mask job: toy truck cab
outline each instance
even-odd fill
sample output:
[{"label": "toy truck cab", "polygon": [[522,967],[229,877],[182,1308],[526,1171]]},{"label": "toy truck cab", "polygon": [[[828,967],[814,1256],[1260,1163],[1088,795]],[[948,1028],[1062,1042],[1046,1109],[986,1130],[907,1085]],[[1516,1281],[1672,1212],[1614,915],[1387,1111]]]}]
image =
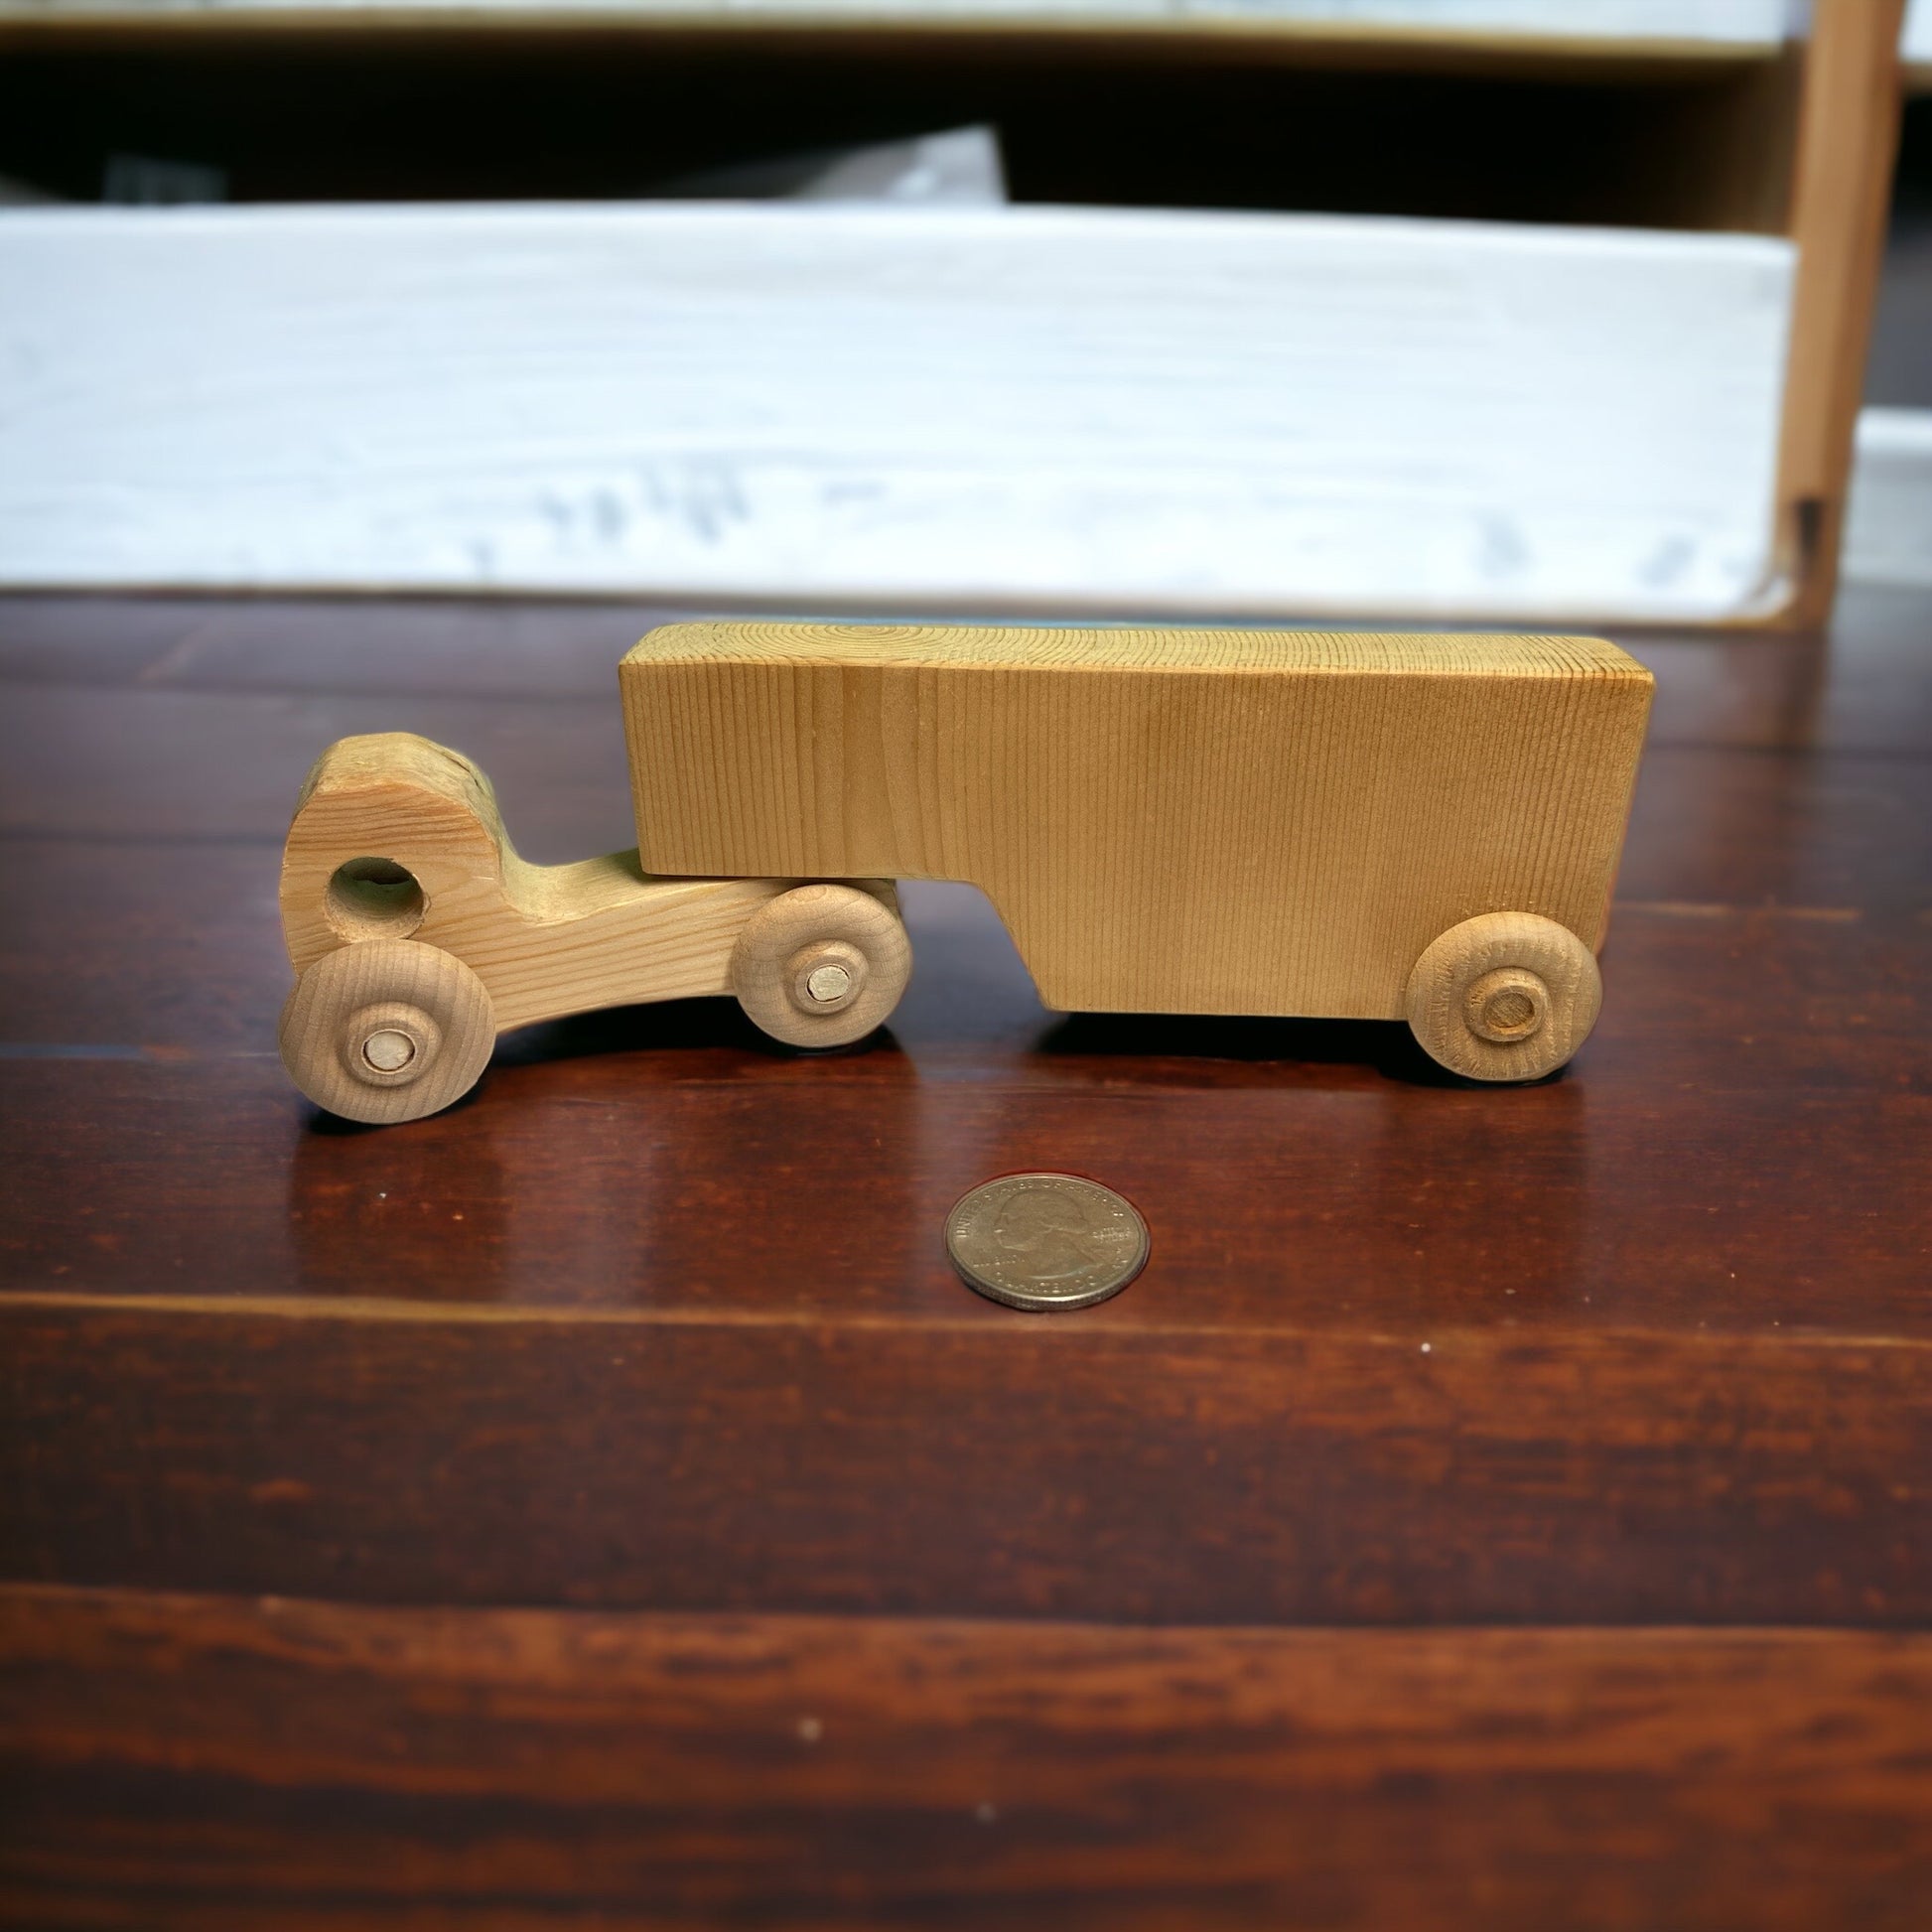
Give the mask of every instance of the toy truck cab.
[{"label": "toy truck cab", "polygon": [[769,1034],[798,1045],[847,1043],[881,1024],[899,997],[911,962],[889,880],[947,879],[979,886],[1001,914],[1046,1005],[1060,1009],[1405,1019],[1439,1061],[1477,1080],[1533,1079],[1566,1062],[1591,1029],[1601,993],[1596,964],[1649,706],[1650,675],[1613,645],[1586,637],[726,623],[668,625],[639,642],[620,666],[639,851],[559,869],[528,866],[510,849],[483,774],[457,755],[404,736],[344,741],[311,773],[291,834],[282,878],[285,933],[301,979],[283,1021],[284,1059],[312,1099],[358,1119],[406,1119],[449,1104],[480,1074],[497,1030],[598,1005],[730,991]]}]

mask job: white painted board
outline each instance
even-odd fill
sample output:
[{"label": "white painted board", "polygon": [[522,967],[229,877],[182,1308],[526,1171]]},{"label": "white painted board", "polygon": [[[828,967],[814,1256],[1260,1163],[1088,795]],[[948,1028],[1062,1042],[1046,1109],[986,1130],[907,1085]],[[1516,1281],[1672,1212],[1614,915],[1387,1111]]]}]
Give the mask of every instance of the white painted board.
[{"label": "white painted board", "polygon": [[1581,40],[1653,40],[1714,43],[1729,48],[1774,47],[1787,35],[1793,0],[0,0],[0,19],[106,16],[163,18],[275,16],[296,13],[369,18],[513,15],[627,16],[634,18],[946,20],[1124,22],[1248,21],[1442,33],[1503,34]]},{"label": "white painted board", "polygon": [[794,599],[1301,613],[1707,618],[1753,608],[1771,580],[1772,490],[1793,252],[1780,238],[1349,218],[1081,209],[678,204],[575,207],[13,210],[0,213],[0,584],[651,591]]},{"label": "white painted board", "polygon": [[1866,408],[1859,418],[1844,562],[1845,574],[1854,581],[1932,588],[1932,410]]},{"label": "white painted board", "polygon": [[1925,74],[1932,69],[1932,0],[1908,0],[1901,31],[1900,58],[1908,69],[1907,80],[1922,87]]},{"label": "white painted board", "polygon": [[1900,54],[1903,60],[1914,65],[1932,64],[1932,0],[1908,0],[1901,32]]}]

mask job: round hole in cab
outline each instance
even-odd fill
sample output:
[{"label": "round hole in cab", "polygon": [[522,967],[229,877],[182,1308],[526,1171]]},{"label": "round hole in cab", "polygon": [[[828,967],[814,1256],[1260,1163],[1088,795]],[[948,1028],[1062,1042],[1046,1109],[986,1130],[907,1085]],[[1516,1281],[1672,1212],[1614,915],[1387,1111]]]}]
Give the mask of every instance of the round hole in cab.
[{"label": "round hole in cab", "polygon": [[344,863],[332,876],[326,894],[325,914],[331,926],[343,938],[350,940],[406,938],[420,926],[426,910],[426,898],[415,875],[390,859],[364,856]]}]

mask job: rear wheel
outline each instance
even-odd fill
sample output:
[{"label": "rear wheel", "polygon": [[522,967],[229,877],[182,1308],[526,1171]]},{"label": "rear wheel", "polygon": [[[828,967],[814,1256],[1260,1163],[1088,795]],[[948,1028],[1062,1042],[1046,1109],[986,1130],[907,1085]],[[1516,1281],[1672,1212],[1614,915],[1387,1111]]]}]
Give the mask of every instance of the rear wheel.
[{"label": "rear wheel", "polygon": [[748,1016],[764,1032],[791,1045],[822,1048],[854,1043],[883,1024],[896,1008],[911,973],[911,948],[897,913],[874,896],[851,887],[826,884],[799,887],[772,899],[749,920],[736,943],[731,964],[731,986]]},{"label": "rear wheel", "polygon": [[1522,912],[1498,912],[1463,921],[1439,937],[1420,957],[1409,979],[1407,1017],[1417,1039],[1438,1062],[1465,1077],[1487,1081],[1534,1080],[1565,1064],[1583,1044],[1596,1021],[1601,999],[1600,977],[1593,953],[1571,930],[1547,918]]},{"label": "rear wheel", "polygon": [[281,1056],[296,1085],[316,1104],[352,1121],[387,1125],[420,1118],[450,1105],[476,1085],[496,1039],[492,1003],[482,981],[468,965],[440,948],[410,940],[367,940],[328,952],[302,974],[283,1011],[280,1030]]}]

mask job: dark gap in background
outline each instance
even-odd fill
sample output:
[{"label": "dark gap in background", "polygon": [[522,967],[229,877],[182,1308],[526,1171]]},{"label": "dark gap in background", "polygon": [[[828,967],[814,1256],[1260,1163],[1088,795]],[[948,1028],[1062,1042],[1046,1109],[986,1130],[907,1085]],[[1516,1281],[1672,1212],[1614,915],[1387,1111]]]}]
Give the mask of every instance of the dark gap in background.
[{"label": "dark gap in background", "polygon": [[16,46],[0,65],[0,173],[60,199],[97,201],[109,157],[123,153],[219,168],[235,201],[591,199],[633,197],[686,172],[788,151],[897,138],[980,121],[1000,129],[1014,199],[1027,202],[1396,213],[1665,226],[1776,228],[1783,214],[1747,179],[1765,172],[1743,160],[1766,89],[1782,82],[1762,65],[1618,79],[1297,69],[1248,60],[1051,55],[1035,48],[793,42],[767,34],[719,40],[582,33],[516,40],[300,39],[74,47]]},{"label": "dark gap in background", "polygon": [[1888,248],[1877,303],[1864,391],[1866,403],[1884,406],[1932,408],[1932,95],[1908,99],[1903,122]]}]

